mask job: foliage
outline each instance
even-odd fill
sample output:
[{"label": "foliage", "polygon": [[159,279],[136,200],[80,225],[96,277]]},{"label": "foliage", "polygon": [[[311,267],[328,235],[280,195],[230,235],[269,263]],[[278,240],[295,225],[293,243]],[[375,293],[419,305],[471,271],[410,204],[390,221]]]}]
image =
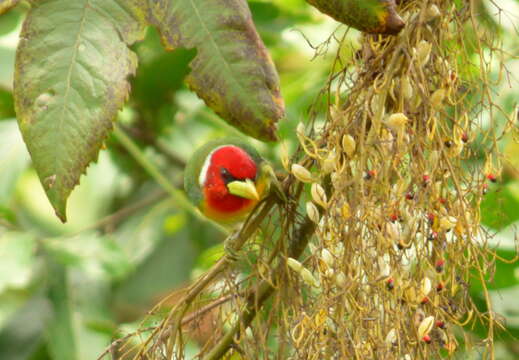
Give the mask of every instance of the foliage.
[{"label": "foliage", "polygon": [[199,4],[204,8],[204,17],[192,1],[175,7],[171,1],[88,1],[44,0],[34,4],[24,22],[17,54],[14,91],[19,124],[38,175],[53,207],[62,221],[66,222],[66,201],[90,162],[94,161],[111,128],[113,119],[129,94],[129,76],[135,73],[138,59],[128,47],[143,37],[146,24],[151,23],[160,30],[165,45],[170,49],[181,47],[197,50],[187,82],[219,115],[248,134],[264,140],[275,140],[276,121],[283,116],[284,106],[280,96],[277,74],[265,48],[253,27],[249,10],[241,0],[224,4],[211,1]]},{"label": "foliage", "polygon": [[[516,49],[518,37],[505,20],[511,9],[500,12],[489,2],[470,3],[441,1],[401,1],[397,10],[407,24],[397,38],[365,35],[337,24],[300,0],[249,1],[252,18],[279,72],[280,82],[242,1],[206,3],[208,19],[195,18],[195,6],[170,7],[170,2],[120,1],[84,1],[40,0],[30,8],[23,1],[0,18],[0,336],[0,359],[51,359],[134,358],[138,353],[157,359],[173,352],[190,359],[200,352],[209,360],[231,350],[234,358],[331,358],[338,353],[352,358],[429,358],[455,356],[471,359],[486,348],[495,358],[510,359],[517,357],[515,337],[519,332],[514,305],[518,287],[514,229],[517,218],[517,156],[514,88],[501,80],[518,66],[513,56],[499,49]],[[204,142],[261,123],[270,128],[282,114],[280,87],[286,106],[286,117],[278,125],[282,144],[251,143],[278,168],[290,201],[283,206],[268,198],[239,233],[230,237],[240,259],[232,264],[220,245],[226,234],[195,214],[180,190],[185,159]],[[81,176],[81,184],[70,194],[66,225],[57,221],[39,182],[59,172],[74,175],[70,182],[45,188],[62,203]],[[447,330],[436,327],[428,333],[431,345],[418,335],[421,323],[430,316],[445,322]],[[312,185],[301,183],[292,171],[293,163],[310,169]],[[70,19],[77,12],[85,23],[47,20],[62,15],[52,7],[68,8]],[[12,91],[14,47],[18,46],[15,95],[19,117],[15,120]],[[390,121],[389,115],[404,112],[408,120],[403,127]],[[227,41],[238,36],[243,28],[252,41]],[[422,52],[423,39],[432,45],[426,62]],[[445,89],[445,98],[436,105],[434,93]],[[257,115],[244,126],[243,110]],[[430,4],[435,3],[442,16],[432,16]],[[234,61],[236,54],[245,54],[247,62]],[[63,130],[39,132],[37,126]],[[22,41],[15,41],[23,21]],[[113,117],[118,117],[115,131],[111,132]],[[165,53],[161,43],[175,50]],[[17,120],[30,153],[26,151]],[[438,273],[438,260],[446,260]],[[43,55],[31,60],[35,50]],[[436,293],[440,281],[445,289]]]},{"label": "foliage", "polygon": [[[135,21],[135,14],[115,1],[90,2],[86,1],[65,2],[59,0],[42,2],[33,8],[25,19],[17,54],[14,90],[19,125],[34,164],[45,190],[59,217],[66,222],[66,200],[90,162],[96,158],[103,141],[112,127],[112,120],[128,95],[129,89],[128,77],[136,71],[137,58],[127,47],[143,36],[144,27]],[[70,4],[65,11],[61,10],[65,3]],[[71,22],[70,18],[81,20]]]},{"label": "foliage", "polygon": [[255,29],[247,4],[240,0],[230,1],[226,4],[209,0],[196,2],[188,1],[173,2],[166,0],[150,3],[151,23],[157,26],[167,47],[171,49],[180,47],[197,50],[197,55],[191,64],[191,71],[186,80],[187,84],[220,116],[245,133],[262,140],[273,140],[277,138],[275,133],[277,120],[284,116],[284,105],[280,93],[278,76],[268,53]]}]

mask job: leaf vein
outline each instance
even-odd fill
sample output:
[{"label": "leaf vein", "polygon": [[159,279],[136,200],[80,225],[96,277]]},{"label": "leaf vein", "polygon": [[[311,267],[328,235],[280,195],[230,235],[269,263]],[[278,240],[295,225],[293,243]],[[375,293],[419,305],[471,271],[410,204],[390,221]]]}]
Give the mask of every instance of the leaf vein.
[{"label": "leaf vein", "polygon": [[75,41],[73,45],[73,52],[69,67],[67,73],[67,77],[65,91],[63,99],[62,111],[61,114],[58,129],[61,129],[65,116],[64,116],[67,106],[67,102],[71,85],[71,81],[73,69],[77,56],[79,50],[80,40],[86,18],[86,13],[87,9],[90,5],[90,0],[86,0],[81,17],[80,23],[77,35]]},{"label": "leaf vein", "polygon": [[[210,32],[202,18],[199,10],[195,4],[194,0],[189,0],[189,2],[192,6],[195,12],[199,22],[203,28],[211,42],[215,48],[220,58],[221,58],[227,69],[229,74],[231,74],[230,79],[238,86],[240,90],[236,95],[243,94],[247,94],[248,92],[246,88],[239,82],[233,74],[232,68],[231,66],[224,56],[220,47],[215,39],[212,32]],[[225,38],[224,36],[220,36],[220,38]]]}]

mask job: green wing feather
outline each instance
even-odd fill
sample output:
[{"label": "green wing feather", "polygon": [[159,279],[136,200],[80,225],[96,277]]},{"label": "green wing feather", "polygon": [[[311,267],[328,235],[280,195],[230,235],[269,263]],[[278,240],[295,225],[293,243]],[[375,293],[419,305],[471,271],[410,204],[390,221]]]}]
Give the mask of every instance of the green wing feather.
[{"label": "green wing feather", "polygon": [[258,153],[255,148],[239,138],[233,138],[228,137],[219,139],[208,142],[199,148],[194,152],[185,169],[184,186],[186,192],[188,196],[194,204],[199,205],[203,202],[203,194],[199,185],[199,178],[200,172],[207,157],[215,148],[225,145],[234,145],[243,148],[253,159],[256,163],[259,169],[261,169],[261,163],[264,161]]}]

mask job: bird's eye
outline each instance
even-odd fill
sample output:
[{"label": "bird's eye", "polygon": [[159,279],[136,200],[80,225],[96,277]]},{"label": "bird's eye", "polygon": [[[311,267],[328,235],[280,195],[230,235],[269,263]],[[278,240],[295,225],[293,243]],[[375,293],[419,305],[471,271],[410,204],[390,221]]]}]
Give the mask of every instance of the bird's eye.
[{"label": "bird's eye", "polygon": [[238,179],[233,176],[226,168],[222,167],[220,169],[220,173],[225,184],[226,185],[231,182],[238,180]]}]

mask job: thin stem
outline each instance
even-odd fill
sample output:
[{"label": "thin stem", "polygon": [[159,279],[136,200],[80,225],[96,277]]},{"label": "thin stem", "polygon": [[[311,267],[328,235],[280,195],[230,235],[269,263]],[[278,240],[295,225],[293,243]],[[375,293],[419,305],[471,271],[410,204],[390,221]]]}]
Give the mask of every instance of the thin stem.
[{"label": "thin stem", "polygon": [[154,203],[159,200],[164,198],[164,196],[168,194],[163,190],[159,189],[148,196],[113,213],[104,217],[96,222],[76,232],[67,236],[74,236],[86,231],[93,230],[104,227],[109,226],[114,227],[121,221],[136,212]]},{"label": "thin stem", "polygon": [[[213,348],[202,360],[214,360],[221,359],[233,345],[235,337],[241,332],[248,327],[265,301],[274,293],[275,289],[271,282],[262,280],[254,292],[250,290],[250,294],[247,298],[247,303],[244,310],[240,314],[239,319],[233,327]],[[315,223],[306,216],[305,220],[293,235],[288,251],[288,257],[297,258],[302,254],[315,230]],[[285,269],[285,263],[281,262],[273,272],[274,284],[278,281]]]},{"label": "thin stem", "polygon": [[137,138],[141,140],[147,144],[153,147],[168,159],[170,163],[176,166],[181,168],[185,168],[186,164],[184,160],[174,153],[170,147],[166,144],[164,140],[155,137],[139,131],[137,128],[127,127],[123,125],[118,125],[121,129],[132,136]]},{"label": "thin stem", "polygon": [[[170,337],[174,339],[180,332],[184,315],[185,315],[195,299],[217,276],[225,271],[232,263],[228,254],[225,254],[212,268],[187,289],[187,293],[169,313],[169,315],[162,321],[161,325],[154,329],[152,335],[147,338],[142,345],[140,350],[133,359],[139,359],[146,350],[147,346],[156,335],[161,338]],[[245,243],[257,230],[262,222],[271,210],[274,204],[273,197],[268,197],[257,212],[253,212],[249,217],[239,232],[230,235],[231,250],[235,252],[239,251]]]}]

